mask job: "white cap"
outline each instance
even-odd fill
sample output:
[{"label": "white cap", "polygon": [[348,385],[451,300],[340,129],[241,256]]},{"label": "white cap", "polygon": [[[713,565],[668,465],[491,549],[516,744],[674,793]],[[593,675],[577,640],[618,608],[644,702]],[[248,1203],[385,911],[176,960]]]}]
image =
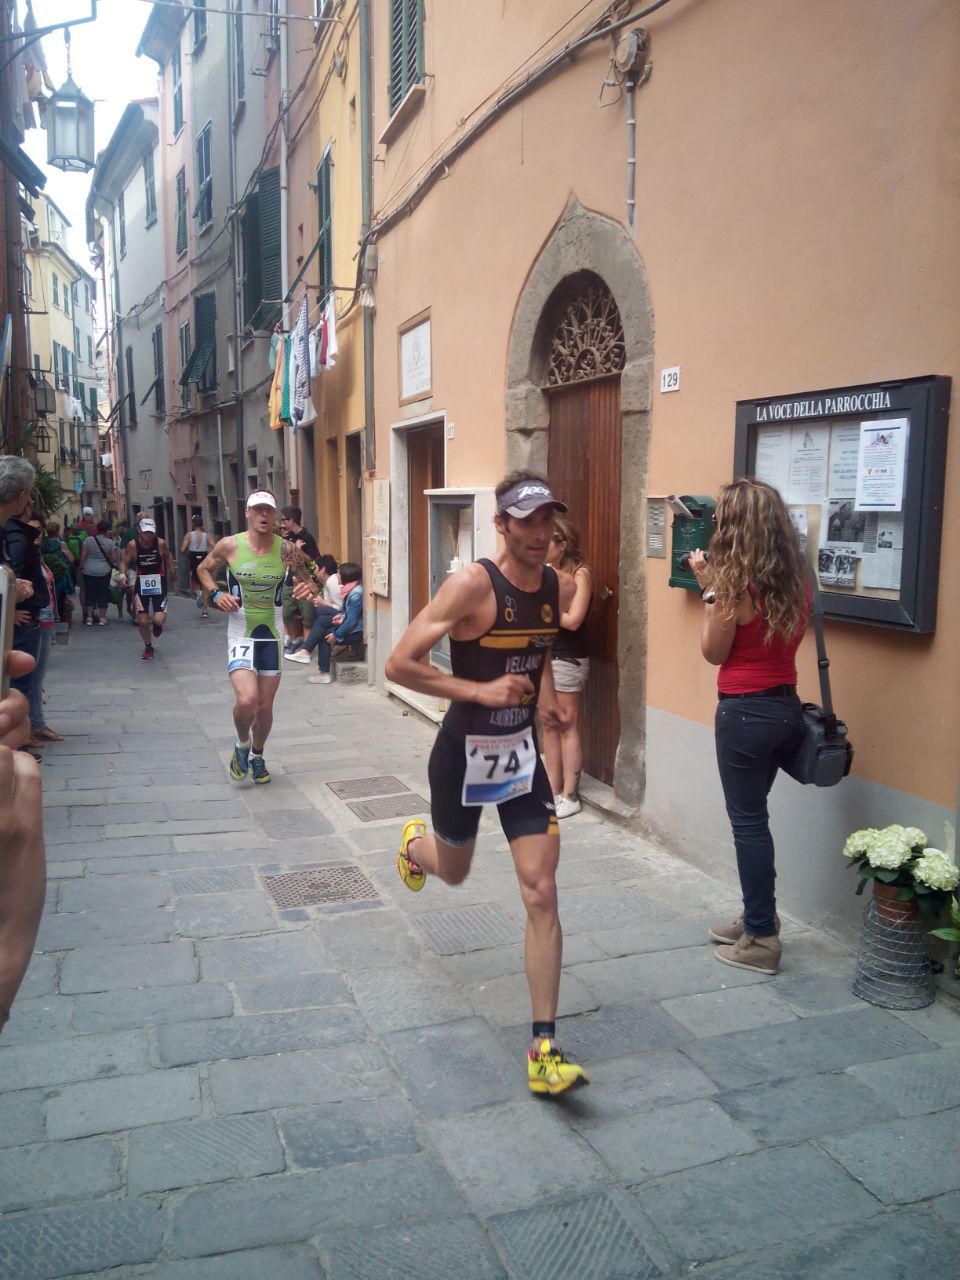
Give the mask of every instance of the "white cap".
[{"label": "white cap", "polygon": [[94,513],[92,507],[88,506],[84,506],[82,509],[82,514],[85,516],[90,515],[91,517]]},{"label": "white cap", "polygon": [[276,501],[272,494],[266,491],[256,491],[249,496],[246,502],[246,509],[249,510],[254,507],[260,505],[266,505],[276,510],[277,506]]},{"label": "white cap", "polygon": [[148,533],[156,533],[156,524],[154,520],[149,518],[145,518],[140,521],[139,528],[141,532]]}]

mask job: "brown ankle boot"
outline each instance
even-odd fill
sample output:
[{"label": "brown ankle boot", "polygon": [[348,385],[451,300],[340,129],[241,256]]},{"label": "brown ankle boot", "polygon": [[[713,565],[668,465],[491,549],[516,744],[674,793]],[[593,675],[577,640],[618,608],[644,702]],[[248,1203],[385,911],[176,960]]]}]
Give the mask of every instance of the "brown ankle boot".
[{"label": "brown ankle boot", "polygon": [[[734,943],[744,934],[744,917],[742,913],[729,924],[711,926],[708,931],[708,936],[713,940],[720,943]],[[775,914],[774,921],[776,934],[779,935],[781,927],[780,915]]]},{"label": "brown ankle boot", "polygon": [[756,937],[744,932],[734,944],[717,946],[714,953],[717,959],[729,965],[774,976],[778,971],[782,950],[778,935]]}]

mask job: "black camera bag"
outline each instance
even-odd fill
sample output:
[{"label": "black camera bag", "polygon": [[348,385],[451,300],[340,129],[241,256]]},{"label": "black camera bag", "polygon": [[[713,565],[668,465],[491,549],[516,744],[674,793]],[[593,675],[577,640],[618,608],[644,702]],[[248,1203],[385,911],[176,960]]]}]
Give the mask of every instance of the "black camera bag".
[{"label": "black camera bag", "polygon": [[818,665],[823,705],[803,703],[804,737],[793,756],[780,766],[799,783],[827,787],[836,785],[850,772],[853,756],[853,747],[847,737],[847,725],[837,718],[833,710],[829,678],[829,661],[826,654],[822,622],[822,605],[818,584],[813,579],[814,610],[813,617],[817,644]]}]

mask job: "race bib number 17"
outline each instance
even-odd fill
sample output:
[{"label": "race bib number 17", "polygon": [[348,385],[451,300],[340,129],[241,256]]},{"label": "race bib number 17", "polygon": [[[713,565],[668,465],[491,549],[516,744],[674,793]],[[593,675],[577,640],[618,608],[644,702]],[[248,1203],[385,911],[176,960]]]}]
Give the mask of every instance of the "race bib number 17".
[{"label": "race bib number 17", "polygon": [[535,737],[532,726],[515,734],[501,735],[467,735],[465,740],[466,766],[461,802],[465,806],[478,806],[487,803],[497,804],[531,792],[537,757]]},{"label": "race bib number 17", "polygon": [[228,648],[228,673],[238,670],[252,670],[254,666],[253,658],[254,650],[254,640],[238,640],[230,644]]}]

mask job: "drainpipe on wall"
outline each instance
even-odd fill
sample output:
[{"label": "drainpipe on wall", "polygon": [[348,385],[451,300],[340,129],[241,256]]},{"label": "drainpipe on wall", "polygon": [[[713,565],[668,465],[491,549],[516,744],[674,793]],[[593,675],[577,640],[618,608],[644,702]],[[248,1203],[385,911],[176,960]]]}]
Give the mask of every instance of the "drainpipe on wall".
[{"label": "drainpipe on wall", "polygon": [[[233,267],[233,301],[235,340],[234,361],[234,375],[235,383],[233,401],[235,424],[238,500],[245,496],[243,359],[242,354],[242,327],[243,323],[240,260],[240,211],[236,206],[236,135],[231,125],[229,151],[229,196],[231,232],[230,236]],[[220,496],[231,530],[234,524],[234,509],[227,503],[224,479],[222,433],[222,412],[219,403],[217,408]],[[231,117],[236,108],[232,45],[234,24],[230,22],[228,50],[229,105]]]},{"label": "drainpipe on wall", "polygon": [[[282,325],[285,332],[289,333],[289,304],[287,300],[289,289],[288,241],[288,162],[287,119],[284,114],[280,131],[280,192],[281,270]],[[280,0],[280,110],[285,113],[288,103],[289,79],[288,56],[289,35],[288,12],[288,0]],[[296,435],[291,424],[285,428],[287,447],[287,484],[288,492],[299,489],[297,445]]]},{"label": "drainpipe on wall", "polygon": [[[366,253],[372,215],[373,146],[372,141],[372,59],[370,0],[358,0],[358,20],[360,51],[361,198],[362,202],[361,251]],[[363,464],[368,473],[375,471],[374,322],[373,310],[363,306],[364,428]],[[377,668],[377,608],[367,607],[364,625],[368,649],[368,685],[375,685]],[[361,483],[361,508],[362,528],[366,530],[366,487]]]}]

